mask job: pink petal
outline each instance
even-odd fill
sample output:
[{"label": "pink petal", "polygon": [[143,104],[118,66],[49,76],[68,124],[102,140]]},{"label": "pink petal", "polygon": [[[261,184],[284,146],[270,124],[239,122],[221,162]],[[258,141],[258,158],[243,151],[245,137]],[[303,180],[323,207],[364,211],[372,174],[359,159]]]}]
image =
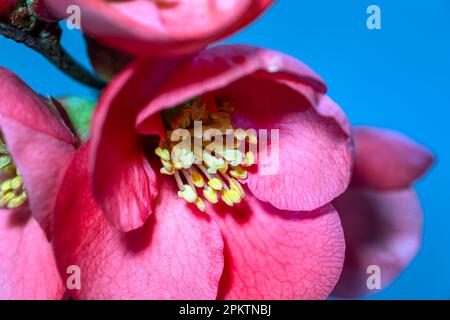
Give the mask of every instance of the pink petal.
[{"label": "pink petal", "polygon": [[145,156],[142,145],[142,137],[135,132],[135,119],[140,106],[147,101],[147,97],[152,95],[168,68],[161,60],[151,64],[147,70],[152,75],[144,81],[138,76],[131,78],[139,66],[135,63],[115,78],[101,97],[92,121],[92,135],[90,169],[92,173],[94,196],[108,219],[115,227],[122,231],[128,231],[136,229],[142,226],[151,212],[152,201],[157,195],[156,177]]},{"label": "pink petal", "polygon": [[359,186],[366,186],[372,188],[384,190],[395,189],[401,189],[409,187],[414,182],[424,175],[434,162],[434,158],[430,151],[400,133],[384,129],[369,127],[357,127],[354,131],[355,138],[356,160],[353,181],[354,185]]},{"label": "pink petal", "polygon": [[[249,188],[258,199],[270,203],[281,210],[310,211],[328,203],[345,191],[351,179],[353,156],[350,137],[339,121],[345,123],[345,116],[340,121],[329,114],[336,114],[343,115],[342,110],[327,97],[321,100],[328,105],[327,109],[321,107],[326,116],[320,114],[314,109],[306,98],[309,94],[294,90],[278,83],[265,79],[259,79],[255,77],[242,80],[231,85],[222,92],[222,99],[235,102],[237,111],[234,115],[234,125],[238,127],[260,129],[279,129],[279,141],[269,141],[267,148],[270,154],[266,156],[260,149],[260,157],[258,165],[258,173],[249,175],[248,184]],[[277,107],[277,112],[273,112],[273,107]]]},{"label": "pink petal", "polygon": [[219,298],[224,299],[324,299],[329,295],[339,278],[342,268],[345,248],[344,237],[338,214],[330,204],[313,212],[299,214],[295,212],[281,211],[261,202],[251,195],[247,195],[246,199],[240,206],[233,208],[214,206],[215,213],[214,217],[219,224],[225,241],[225,269],[220,285]]},{"label": "pink petal", "polygon": [[25,208],[20,211],[0,210],[0,300],[8,299],[12,300],[59,299],[63,296],[64,288],[58,273],[51,246],[39,225],[30,215],[29,210]]},{"label": "pink petal", "polygon": [[179,54],[197,51],[205,47],[210,43],[225,37],[243,27],[255,19],[271,4],[274,0],[200,0],[195,2],[178,0],[149,1],[145,0],[114,1],[94,0],[45,0],[53,14],[61,18],[71,16],[65,12],[70,5],[77,5],[81,7],[82,17],[81,22],[83,31],[107,45],[117,48],[134,55],[157,55],[171,53]]},{"label": "pink petal", "polygon": [[[153,118],[163,109],[171,108],[183,102],[206,93],[222,89],[239,80],[255,74],[260,78],[266,78],[289,85],[296,83],[304,88],[302,92],[311,103],[319,104],[321,98],[326,91],[326,87],[322,79],[303,63],[289,56],[272,50],[244,45],[222,45],[206,49],[191,57],[187,57],[178,61],[179,64],[155,95],[140,112],[137,119],[137,127],[140,132],[146,134],[154,134],[155,130],[152,126],[155,122]],[[148,83],[153,75],[147,71],[156,63],[151,60],[141,60],[139,66],[135,66],[135,77],[140,79],[141,83]],[[269,111],[278,110],[274,106],[270,106]],[[133,92],[141,92],[134,88]]]},{"label": "pink petal", "polygon": [[87,157],[87,148],[83,147],[77,154],[67,172],[56,207],[55,220],[54,246],[60,271],[64,273],[69,265],[79,266],[81,273],[81,290],[71,290],[72,297],[83,299],[213,299],[217,296],[218,284],[223,268],[223,243],[218,226],[205,215],[201,215],[177,197],[172,180],[162,180],[160,193],[154,205],[154,214],[142,228],[128,233],[123,233],[115,229],[107,222],[90,194],[86,161]]},{"label": "pink petal", "polygon": [[49,219],[52,212],[58,187],[62,179],[64,171],[75,151],[75,141],[73,136],[63,123],[60,118],[55,115],[43,99],[13,74],[5,69],[0,68],[0,128],[9,150],[24,180],[24,184],[29,196],[30,207],[33,215],[45,229],[49,229]]},{"label": "pink petal", "polygon": [[367,284],[368,279],[374,271],[367,272],[368,266],[379,266],[381,271],[381,289],[385,288],[408,266],[419,250],[422,236],[422,211],[416,194],[411,188],[398,191],[374,191],[354,188],[350,188],[346,193],[333,202],[340,215],[344,229],[347,248],[344,269],[340,279],[333,293],[336,296],[349,298],[360,297],[371,293],[375,293],[379,290],[369,290]]}]

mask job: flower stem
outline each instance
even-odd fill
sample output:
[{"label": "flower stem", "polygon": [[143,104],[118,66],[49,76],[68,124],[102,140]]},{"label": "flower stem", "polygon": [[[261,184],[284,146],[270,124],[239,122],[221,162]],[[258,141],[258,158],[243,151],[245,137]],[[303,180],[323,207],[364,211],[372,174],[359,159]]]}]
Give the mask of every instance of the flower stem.
[{"label": "flower stem", "polygon": [[0,21],[0,34],[19,43],[21,43],[41,54],[55,66],[63,72],[74,79],[86,85],[97,89],[101,89],[105,87],[105,83],[87,70],[68,54],[60,44],[60,40],[61,30],[56,23],[46,25],[45,27],[40,30],[29,30],[17,27]]}]

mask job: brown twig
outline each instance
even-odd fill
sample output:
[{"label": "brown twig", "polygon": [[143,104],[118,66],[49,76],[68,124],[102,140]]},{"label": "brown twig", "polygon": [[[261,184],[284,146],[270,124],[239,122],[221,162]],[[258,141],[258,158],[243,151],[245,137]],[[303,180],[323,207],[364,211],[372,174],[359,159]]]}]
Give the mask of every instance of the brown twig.
[{"label": "brown twig", "polygon": [[105,83],[87,70],[68,54],[60,44],[60,38],[61,30],[57,24],[49,24],[38,30],[29,30],[22,28],[18,28],[9,24],[0,21],[0,34],[19,43],[21,43],[43,55],[47,59],[55,66],[63,72],[78,81],[96,89],[101,89],[105,87]]}]

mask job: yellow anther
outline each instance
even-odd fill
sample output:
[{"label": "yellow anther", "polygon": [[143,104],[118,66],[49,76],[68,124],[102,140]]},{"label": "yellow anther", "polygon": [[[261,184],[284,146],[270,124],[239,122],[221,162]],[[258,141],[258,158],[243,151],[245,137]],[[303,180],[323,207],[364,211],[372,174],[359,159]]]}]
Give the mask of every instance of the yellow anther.
[{"label": "yellow anther", "polygon": [[166,175],[173,175],[175,173],[175,169],[174,168],[170,169],[168,169],[164,167],[160,169],[160,173]]},{"label": "yellow anther", "polygon": [[25,203],[27,199],[27,196],[25,192],[22,193],[22,194],[10,200],[7,204],[7,208],[9,209],[13,209],[19,207]]},{"label": "yellow anther", "polygon": [[196,193],[194,189],[189,185],[183,185],[182,189],[178,192],[178,196],[183,199],[189,203],[194,203],[197,199],[198,198]]},{"label": "yellow anther", "polygon": [[190,178],[191,178],[192,182],[196,187],[200,188],[204,187],[205,183],[205,182],[201,174],[196,171],[192,171]]},{"label": "yellow anther", "polygon": [[205,212],[206,208],[205,204],[201,198],[197,198],[197,201],[196,199],[195,204],[200,211]]},{"label": "yellow anther", "polygon": [[27,200],[27,195],[24,189],[22,177],[21,177],[19,172],[15,166],[12,158],[8,151],[7,147],[0,132],[0,171],[2,175],[3,181],[0,181],[0,208],[6,208],[10,209],[18,207],[25,203]]},{"label": "yellow anther", "polygon": [[223,186],[223,181],[218,178],[213,178],[208,181],[208,185],[215,190],[219,191],[222,190]]},{"label": "yellow anther", "polygon": [[5,193],[11,190],[13,190],[12,185],[12,183],[13,179],[8,179],[1,183],[0,187],[0,191],[3,193]]},{"label": "yellow anther", "polygon": [[246,139],[248,139],[249,143],[253,144],[257,144],[258,143],[258,139],[254,130],[247,130],[247,131],[241,128],[234,130],[234,134],[235,138],[239,141],[242,141]]},{"label": "yellow anther", "polygon": [[227,195],[228,193],[228,198],[236,204],[241,202],[241,198],[242,199],[240,194],[239,191],[238,191],[234,189],[231,189],[226,191]]},{"label": "yellow anther", "polygon": [[0,158],[0,169],[2,169],[10,165],[12,161],[11,157],[8,155],[1,155]]},{"label": "yellow anther", "polygon": [[220,173],[225,173],[227,172],[229,167],[227,163],[225,162],[223,167],[222,167],[218,169]]},{"label": "yellow anther", "polygon": [[246,166],[251,166],[255,164],[255,154],[254,156],[253,152],[249,151],[246,154],[246,155],[243,165]]},{"label": "yellow anther", "polygon": [[[256,131],[243,129],[234,129],[232,121],[233,104],[211,94],[206,96],[193,99],[161,113],[166,129],[166,137],[155,151],[162,163],[161,174],[173,175],[179,190],[178,196],[189,203],[195,204],[199,210],[206,211],[205,201],[216,204],[220,198],[229,206],[240,203],[245,196],[244,188],[239,181],[247,179],[248,175],[246,168],[256,163],[256,154],[249,151],[248,144],[258,143]],[[182,142],[173,140],[174,130],[182,128],[189,133]],[[194,125],[195,121],[201,121],[201,131]],[[202,195],[198,194],[197,188],[202,188]],[[20,187],[19,179],[13,187]],[[0,158],[2,154],[0,144]]]},{"label": "yellow anther", "polygon": [[13,192],[8,192],[8,193],[1,195],[0,200],[0,207],[4,207],[8,205],[16,196]]},{"label": "yellow anther", "polygon": [[14,190],[16,190],[22,187],[23,185],[23,181],[21,176],[16,176],[16,177],[12,179],[11,184],[11,188]]},{"label": "yellow anther", "polygon": [[234,135],[237,140],[241,141],[245,140],[247,135],[245,130],[240,128],[234,131]]},{"label": "yellow anther", "polygon": [[223,159],[215,157],[209,154],[208,152],[204,151],[203,154],[203,160],[206,164],[208,168],[207,171],[212,174],[214,174],[216,173],[218,169],[222,168],[225,164],[225,162]]},{"label": "yellow anther", "polygon": [[255,133],[251,132],[250,131],[247,135],[249,143],[252,144],[256,144],[258,143],[258,139]]},{"label": "yellow anther", "polygon": [[166,161],[170,161],[170,154],[169,150],[158,147],[155,151],[156,155],[158,155],[161,159]]},{"label": "yellow anther", "polygon": [[232,177],[237,179],[241,179],[243,180],[247,179],[248,175],[248,171],[243,168],[239,166],[237,167],[236,167],[232,170],[229,172]]},{"label": "yellow anther", "polygon": [[241,151],[237,150],[225,150],[223,153],[224,158],[233,166],[237,166],[242,163],[243,163],[245,158]]},{"label": "yellow anther", "polygon": [[236,180],[232,178],[229,181],[230,187],[235,190],[239,192],[241,196],[241,198],[244,198],[245,196],[245,192],[241,184]]},{"label": "yellow anther", "polygon": [[223,190],[220,192],[222,201],[227,204],[227,205],[232,207],[234,204],[233,200],[230,198],[230,194],[226,191],[230,191],[228,190]]},{"label": "yellow anther", "polygon": [[218,202],[218,197],[217,193],[214,189],[210,187],[207,187],[203,190],[203,194],[204,196],[209,202],[214,204]]},{"label": "yellow anther", "polygon": [[178,169],[187,169],[191,167],[195,160],[195,156],[193,152],[188,149],[187,149],[180,147],[174,147],[173,152],[173,157],[172,161],[175,168]]},{"label": "yellow anther", "polygon": [[173,166],[171,162],[169,161],[168,161],[161,159],[161,163],[163,164],[164,168],[165,168],[169,170],[173,169]]}]

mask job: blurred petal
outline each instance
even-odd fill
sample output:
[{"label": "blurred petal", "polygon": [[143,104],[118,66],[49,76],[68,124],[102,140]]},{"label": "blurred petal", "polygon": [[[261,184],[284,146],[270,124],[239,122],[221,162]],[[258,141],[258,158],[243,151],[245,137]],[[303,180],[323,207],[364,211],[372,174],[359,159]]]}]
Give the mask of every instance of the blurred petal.
[{"label": "blurred petal", "polygon": [[333,293],[337,297],[354,298],[377,292],[368,289],[367,281],[370,276],[367,272],[367,268],[374,265],[381,268],[381,289],[385,288],[408,266],[419,250],[422,236],[422,211],[416,194],[411,188],[398,191],[375,191],[352,188],[333,202],[339,213],[342,221],[347,247],[344,268],[340,279]]},{"label": "blurred petal", "polygon": [[100,209],[96,206],[88,185],[89,177],[87,170],[87,147],[82,147],[69,168],[63,183],[55,214],[55,223],[54,246],[60,271],[64,272],[69,265],[78,265],[81,271],[81,290],[71,290],[72,297],[83,299],[216,299],[218,284],[223,268],[223,243],[218,226],[205,215],[200,215],[177,197],[173,181],[167,179],[161,180],[161,191],[154,203],[153,214],[142,228],[128,233],[122,233],[111,226],[105,219]]},{"label": "blurred petal", "polygon": [[434,162],[434,158],[430,151],[403,135],[397,132],[384,129],[369,127],[356,127],[354,131],[356,156],[353,183],[356,186],[366,187],[383,190],[401,189],[409,187],[414,182],[424,175]]},{"label": "blurred petal", "polygon": [[67,12],[67,8],[71,5],[80,6],[82,14],[81,25],[85,33],[107,45],[135,55],[144,55],[183,54],[194,52],[206,47],[211,43],[230,35],[256,19],[275,0],[198,0],[194,1],[174,0],[161,0],[155,1],[139,0],[117,1],[91,0],[45,0],[53,14],[61,18],[70,16]]}]

